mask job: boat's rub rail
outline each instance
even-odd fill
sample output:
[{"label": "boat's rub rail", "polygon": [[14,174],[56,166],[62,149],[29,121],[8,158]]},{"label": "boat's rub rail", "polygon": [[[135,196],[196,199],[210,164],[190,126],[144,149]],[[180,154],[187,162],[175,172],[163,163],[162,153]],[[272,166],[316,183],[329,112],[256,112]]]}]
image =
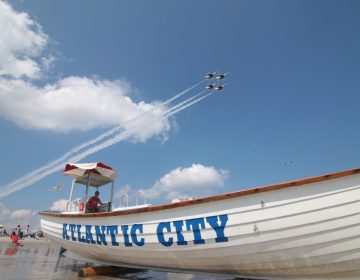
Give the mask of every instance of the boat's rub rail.
[{"label": "boat's rub rail", "polygon": [[[210,197],[196,199],[161,205],[155,206],[151,206],[137,209],[121,210],[123,211],[112,212],[90,213],[77,215],[77,217],[92,217],[113,216],[117,216],[156,211],[180,207],[190,205],[204,203],[221,200],[253,194],[258,193],[281,189],[291,187],[303,185],[311,183],[334,179],[355,174],[360,173],[360,168],[352,169],[324,175],[313,177],[282,183],[250,189],[242,190],[235,192],[217,195]],[[65,214],[48,212],[40,212],[40,214],[45,216],[64,217],[69,217],[74,215],[69,214]]]}]

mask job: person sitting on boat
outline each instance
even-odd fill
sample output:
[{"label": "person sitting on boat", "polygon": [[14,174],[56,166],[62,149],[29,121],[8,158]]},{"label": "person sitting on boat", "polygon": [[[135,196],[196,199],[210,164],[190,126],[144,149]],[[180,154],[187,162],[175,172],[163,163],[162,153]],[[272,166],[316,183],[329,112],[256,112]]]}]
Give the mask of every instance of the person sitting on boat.
[{"label": "person sitting on boat", "polygon": [[19,238],[17,234],[16,235],[15,231],[13,231],[10,237],[12,241],[13,246],[14,245],[18,245],[20,244],[19,242]]},{"label": "person sitting on boat", "polygon": [[99,191],[96,191],[94,196],[91,197],[88,201],[86,205],[86,212],[95,213],[95,212],[99,212],[98,205],[98,204],[102,205],[103,204],[100,199],[99,196]]}]

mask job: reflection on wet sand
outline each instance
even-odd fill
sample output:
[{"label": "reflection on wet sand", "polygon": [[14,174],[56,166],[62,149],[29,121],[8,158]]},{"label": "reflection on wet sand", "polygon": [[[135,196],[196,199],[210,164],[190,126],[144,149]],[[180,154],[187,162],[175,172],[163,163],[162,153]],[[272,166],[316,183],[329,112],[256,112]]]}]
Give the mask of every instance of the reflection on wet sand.
[{"label": "reflection on wet sand", "polygon": [[[24,279],[44,279],[63,280],[78,279],[78,273],[84,268],[97,265],[95,264],[69,259],[59,255],[59,247],[50,243],[41,243],[22,244],[22,246],[14,246],[7,243],[0,243],[0,256],[1,280]],[[147,279],[180,280],[180,279],[203,280],[208,279],[217,280],[234,279],[227,277],[219,277],[204,275],[183,274],[175,273],[159,272],[148,270],[130,269],[118,270],[114,274],[103,276],[93,276],[86,279],[96,280],[109,279],[140,280]]]}]

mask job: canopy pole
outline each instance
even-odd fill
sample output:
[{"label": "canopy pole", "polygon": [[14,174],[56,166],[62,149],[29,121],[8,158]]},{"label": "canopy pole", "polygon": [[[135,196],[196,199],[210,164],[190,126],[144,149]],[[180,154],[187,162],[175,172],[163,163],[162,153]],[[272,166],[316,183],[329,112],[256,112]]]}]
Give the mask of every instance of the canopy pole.
[{"label": "canopy pole", "polygon": [[112,181],[111,189],[110,200],[110,205],[108,210],[109,212],[112,211],[112,204],[113,198],[114,186],[114,182]]},{"label": "canopy pole", "polygon": [[88,173],[88,178],[86,187],[85,196],[85,204],[87,201],[88,195],[88,191],[90,182],[90,178],[91,172]]},{"label": "canopy pole", "polygon": [[72,180],[72,184],[69,200],[67,206],[67,210],[70,211],[72,210],[68,208],[72,207],[71,206],[72,197],[74,188],[75,179]]}]

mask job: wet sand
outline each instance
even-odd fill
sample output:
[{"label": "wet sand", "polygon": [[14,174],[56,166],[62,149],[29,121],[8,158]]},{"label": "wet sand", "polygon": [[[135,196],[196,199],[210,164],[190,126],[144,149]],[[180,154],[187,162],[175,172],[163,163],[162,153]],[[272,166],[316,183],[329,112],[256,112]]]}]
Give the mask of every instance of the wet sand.
[{"label": "wet sand", "polygon": [[47,239],[37,239],[28,238],[20,240],[21,246],[17,246],[11,245],[11,241],[9,237],[0,237],[0,264],[1,280],[30,279],[38,279],[69,280],[73,279],[106,280],[114,279],[133,280],[155,279],[164,280],[234,280],[234,278],[228,277],[218,277],[205,275],[159,272],[157,271],[133,269],[110,276],[94,276],[86,278],[79,278],[78,273],[84,268],[90,266],[99,266],[97,264],[74,260],[66,258],[59,254],[59,247]]}]

